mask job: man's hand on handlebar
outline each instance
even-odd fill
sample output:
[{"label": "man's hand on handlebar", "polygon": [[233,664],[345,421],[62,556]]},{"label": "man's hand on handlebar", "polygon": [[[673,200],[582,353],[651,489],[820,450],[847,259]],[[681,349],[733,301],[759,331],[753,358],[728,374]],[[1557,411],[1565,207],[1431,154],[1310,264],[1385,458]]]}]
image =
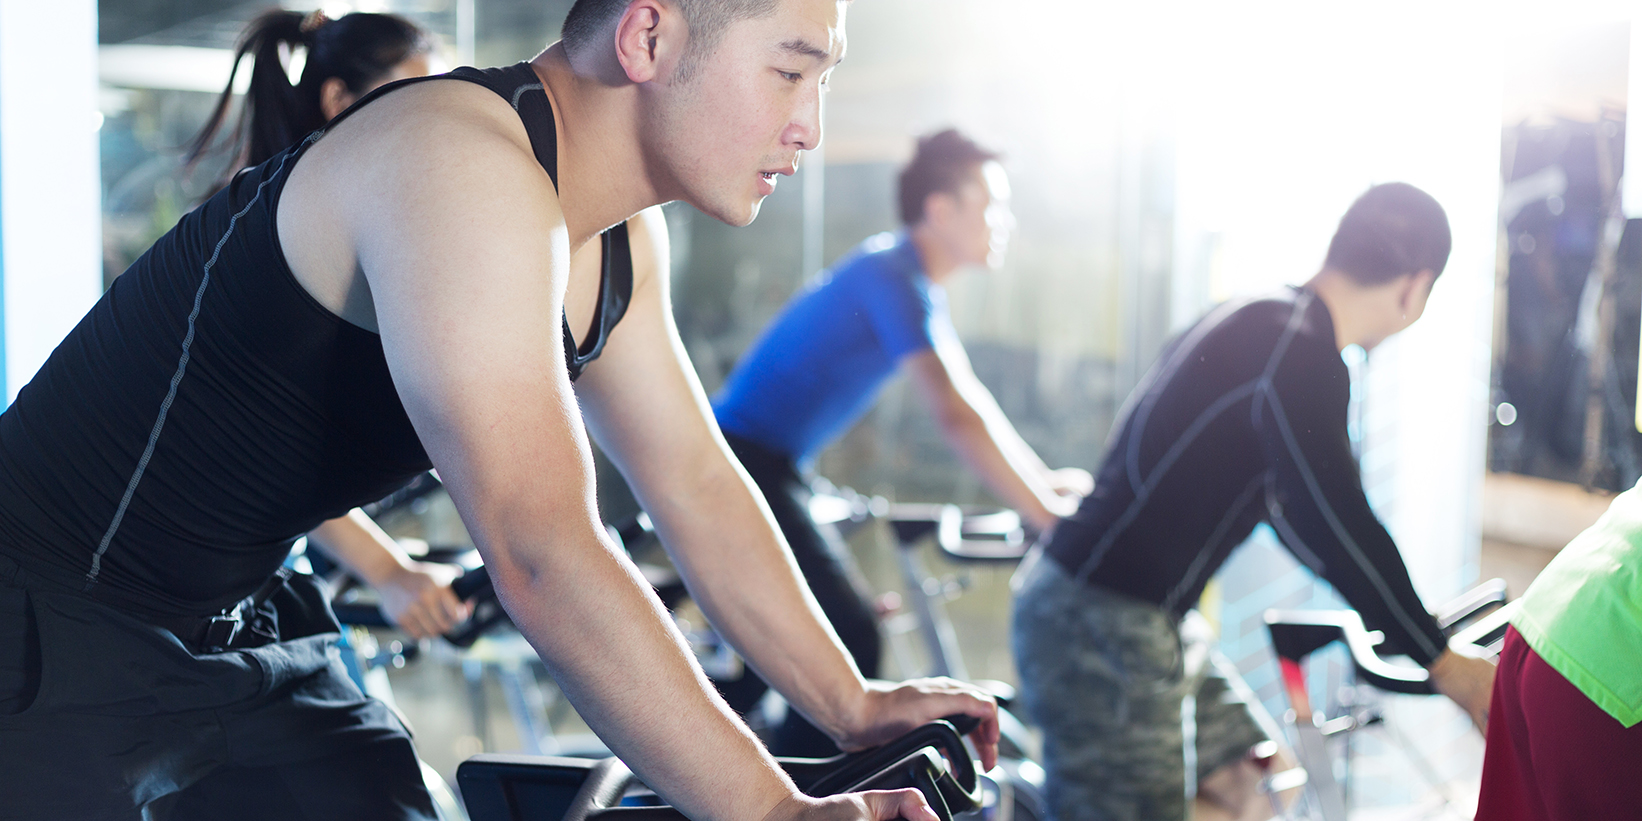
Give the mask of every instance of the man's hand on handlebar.
[{"label": "man's hand on handlebar", "polygon": [[383,612],[398,628],[413,638],[420,639],[443,635],[465,620],[471,612],[471,603],[460,600],[451,588],[451,583],[463,572],[459,566],[411,561],[375,584],[381,599]]},{"label": "man's hand on handlebar", "polygon": [[813,798],[799,794],[791,796],[778,804],[766,814],[764,821],[889,821],[899,818],[908,821],[942,821],[918,790],[906,789],[857,792],[822,798]]},{"label": "man's hand on handlebar", "polygon": [[1491,660],[1457,653],[1451,649],[1445,649],[1428,669],[1432,686],[1439,692],[1448,697],[1468,713],[1478,729],[1485,733],[1496,666]]},{"label": "man's hand on handlebar", "polygon": [[927,723],[949,716],[960,714],[976,717],[981,723],[968,735],[974,744],[984,770],[989,770],[996,764],[999,729],[996,704],[991,695],[969,684],[946,678],[928,678],[899,682],[869,681],[862,708],[854,724],[854,729],[836,740],[842,750],[849,752],[883,744]]},{"label": "man's hand on handlebar", "polygon": [[1049,471],[1047,478],[1052,490],[1060,496],[1080,499],[1092,493],[1095,483],[1092,475],[1088,470],[1073,467],[1057,469]]}]

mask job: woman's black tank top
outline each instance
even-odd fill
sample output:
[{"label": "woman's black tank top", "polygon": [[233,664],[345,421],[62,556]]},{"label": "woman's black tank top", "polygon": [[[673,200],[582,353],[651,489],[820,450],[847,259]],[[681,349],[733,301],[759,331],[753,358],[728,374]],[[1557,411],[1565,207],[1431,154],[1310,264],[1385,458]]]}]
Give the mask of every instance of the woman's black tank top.
[{"label": "woman's black tank top", "polygon": [[[323,521],[382,497],[431,466],[399,399],[377,337],[322,308],[295,280],[281,252],[274,216],[290,170],[322,132],[235,177],[229,186],[186,216],[126,271],[73,330],[0,418],[0,551],[42,581],[77,590],[142,615],[191,615],[215,612],[255,591],[283,561],[293,540]],[[519,112],[539,162],[557,185],[555,116],[539,79],[527,63],[499,69],[463,69],[421,81],[454,78],[487,86]],[[572,379],[597,355],[626,308],[632,287],[631,257],[624,224],[605,233],[600,299],[589,340],[578,346],[567,324],[564,331]],[[356,109],[410,80],[380,89],[355,105]]]}]

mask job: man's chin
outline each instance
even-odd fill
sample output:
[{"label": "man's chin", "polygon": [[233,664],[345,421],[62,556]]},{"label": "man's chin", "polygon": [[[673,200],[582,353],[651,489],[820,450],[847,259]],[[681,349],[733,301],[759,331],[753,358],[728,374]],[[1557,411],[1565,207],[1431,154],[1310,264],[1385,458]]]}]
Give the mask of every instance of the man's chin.
[{"label": "man's chin", "polygon": [[727,203],[709,204],[696,204],[698,209],[712,217],[733,227],[744,227],[752,223],[759,213],[764,197],[759,196],[744,204]]}]

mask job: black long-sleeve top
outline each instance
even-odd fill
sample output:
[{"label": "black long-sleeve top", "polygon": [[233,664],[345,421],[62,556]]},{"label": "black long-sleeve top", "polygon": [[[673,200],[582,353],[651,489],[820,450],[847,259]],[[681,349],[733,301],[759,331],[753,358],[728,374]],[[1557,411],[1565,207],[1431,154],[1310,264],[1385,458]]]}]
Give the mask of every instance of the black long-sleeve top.
[{"label": "black long-sleeve top", "polygon": [[1221,305],[1171,343],[1128,400],[1092,493],[1054,532],[1046,552],[1082,581],[1153,603],[1178,615],[1193,606],[1211,576],[1260,521],[1269,522],[1287,548],[1305,565],[1331,582],[1372,627],[1383,630],[1393,645],[1424,665],[1432,662],[1446,645],[1440,630],[1415,593],[1397,547],[1368,504],[1347,433],[1349,374],[1337,348],[1332,318],[1322,300],[1309,290],[1293,288],[1269,297]]}]

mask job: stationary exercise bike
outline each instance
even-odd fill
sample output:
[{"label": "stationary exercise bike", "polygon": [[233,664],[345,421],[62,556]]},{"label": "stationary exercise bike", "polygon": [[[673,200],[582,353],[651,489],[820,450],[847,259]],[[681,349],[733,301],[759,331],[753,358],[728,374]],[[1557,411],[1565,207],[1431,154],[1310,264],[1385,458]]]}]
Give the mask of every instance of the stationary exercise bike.
[{"label": "stationary exercise bike", "polygon": [[[918,554],[924,542],[931,539],[945,558],[958,563],[1014,566],[1029,547],[1017,513],[1006,510],[965,511],[954,505],[892,504],[879,497],[866,497],[846,488],[829,488],[811,495],[808,512],[818,526],[835,528],[844,536],[882,519],[895,541],[895,553],[910,601],[910,618],[929,651],[930,667],[921,673],[970,681],[945,603],[963,590],[962,583],[941,579],[926,570]],[[1000,738],[998,767],[979,776],[987,801],[989,821],[1036,821],[1046,815],[1043,793],[1045,773],[1030,752],[1035,746],[1027,729],[1008,709],[1016,693],[1004,682],[978,681],[999,703]],[[715,678],[732,679],[739,675],[739,661],[712,629],[692,626],[686,633],[699,659]],[[651,537],[646,516],[639,514],[615,526],[631,553]],[[688,597],[681,584],[664,581],[656,586],[664,602],[672,610]]]},{"label": "stationary exercise bike", "polygon": [[[1399,654],[1379,631],[1368,630],[1355,610],[1313,611],[1270,610],[1264,616],[1280,668],[1283,690],[1291,706],[1287,717],[1296,745],[1300,768],[1269,775],[1264,788],[1270,796],[1303,786],[1302,798],[1286,813],[1274,803],[1274,809],[1286,819],[1316,819],[1320,821],[1347,821],[1347,779],[1337,772],[1331,742],[1385,721],[1380,711],[1358,699],[1334,716],[1312,707],[1306,686],[1304,664],[1307,657],[1337,640],[1347,646],[1355,675],[1365,684],[1386,692],[1422,695],[1436,695],[1426,669],[1389,662],[1385,657]],[[1478,586],[1437,610],[1436,617],[1453,647],[1470,654],[1498,656],[1512,608],[1505,603],[1505,582],[1495,579]]]},{"label": "stationary exercise bike", "polygon": [[927,673],[970,681],[990,692],[999,704],[1000,741],[998,767],[986,776],[1000,795],[999,821],[1035,821],[1046,817],[1045,772],[1035,759],[1036,744],[1026,727],[1011,711],[1016,690],[1003,681],[971,679],[945,605],[968,587],[964,578],[945,579],[930,571],[922,561],[919,549],[927,540],[944,560],[958,565],[1016,567],[1031,546],[1017,513],[1009,509],[966,510],[955,505],[891,504],[881,513],[893,538],[897,564],[901,572],[916,632],[921,636],[931,663]]}]

